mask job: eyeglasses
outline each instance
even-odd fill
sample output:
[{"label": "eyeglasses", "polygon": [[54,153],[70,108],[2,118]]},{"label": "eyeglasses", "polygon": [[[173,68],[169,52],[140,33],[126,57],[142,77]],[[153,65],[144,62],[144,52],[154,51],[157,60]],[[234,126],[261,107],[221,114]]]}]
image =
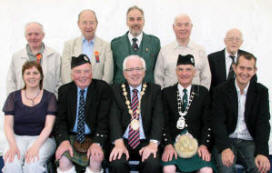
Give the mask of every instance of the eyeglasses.
[{"label": "eyeglasses", "polygon": [[128,19],[130,22],[139,21],[143,21],[145,19],[142,17],[128,17]]},{"label": "eyeglasses", "polygon": [[242,40],[239,38],[229,37],[231,38],[226,38],[226,40],[230,41],[234,42],[232,41],[239,42]]},{"label": "eyeglasses", "polygon": [[144,68],[142,67],[138,67],[134,68],[130,68],[124,69],[124,71],[129,72],[135,71],[139,72],[144,70]]}]

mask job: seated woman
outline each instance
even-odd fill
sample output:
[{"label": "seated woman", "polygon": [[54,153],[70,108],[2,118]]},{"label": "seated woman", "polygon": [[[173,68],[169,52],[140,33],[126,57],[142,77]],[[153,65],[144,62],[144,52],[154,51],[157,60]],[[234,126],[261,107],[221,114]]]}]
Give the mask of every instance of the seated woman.
[{"label": "seated woman", "polygon": [[50,135],[54,124],[57,107],[56,104],[56,98],[54,94],[46,90],[42,89],[43,79],[43,74],[41,66],[37,62],[31,61],[24,64],[22,68],[22,74],[25,85],[23,89],[15,91],[9,94],[4,106],[3,111],[5,113],[4,124],[4,129],[8,144],[5,148],[4,153],[4,164],[3,173],[41,173],[46,172],[46,163],[47,161],[55,151],[56,145],[55,141]]},{"label": "seated woman", "polygon": [[209,102],[210,102],[208,90],[204,87],[199,85],[193,85],[192,82],[195,72],[194,62],[194,57],[190,55],[183,56],[179,55],[176,68],[176,74],[178,79],[178,83],[163,90],[163,98],[165,122],[162,144],[165,145],[162,157],[164,173],[176,173],[176,167],[183,172],[193,172],[198,171],[201,173],[212,173],[215,167],[215,166],[211,161],[211,155],[208,149],[210,145],[211,132],[210,123],[211,118],[209,108]]}]

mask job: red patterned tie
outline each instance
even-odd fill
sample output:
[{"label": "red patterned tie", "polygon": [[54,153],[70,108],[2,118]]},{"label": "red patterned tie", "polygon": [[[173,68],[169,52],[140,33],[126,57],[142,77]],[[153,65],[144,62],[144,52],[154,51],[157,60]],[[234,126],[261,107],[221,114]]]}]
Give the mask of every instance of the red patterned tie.
[{"label": "red patterned tie", "polygon": [[[140,144],[140,136],[139,129],[135,130],[132,129],[130,124],[129,126],[128,143],[131,148],[134,149]],[[138,91],[137,89],[133,89],[133,95],[131,105],[131,107],[133,111],[133,118],[138,120],[139,119],[139,115],[137,115],[136,110],[138,106],[139,102],[138,97]]]},{"label": "red patterned tie", "polygon": [[42,54],[40,53],[39,52],[36,56],[37,60],[37,63],[40,64],[42,58]]}]

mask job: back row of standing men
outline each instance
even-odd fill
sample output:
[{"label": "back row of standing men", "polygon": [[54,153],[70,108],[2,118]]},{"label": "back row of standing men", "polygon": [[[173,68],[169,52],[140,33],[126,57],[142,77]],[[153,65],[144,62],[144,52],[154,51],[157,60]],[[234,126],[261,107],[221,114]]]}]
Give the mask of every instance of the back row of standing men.
[{"label": "back row of standing men", "polygon": [[[245,55],[239,62],[245,62],[240,70],[250,71],[250,73],[243,74],[239,74],[237,59],[239,53],[245,53],[238,49],[243,41],[241,32],[235,28],[228,31],[224,40],[226,45],[226,49],[212,54],[207,57],[203,48],[190,40],[191,31],[193,26],[190,17],[184,14],[177,16],[174,21],[173,28],[176,36],[176,40],[168,45],[160,49],[160,42],[158,38],[152,35],[145,34],[143,31],[144,21],[145,23],[143,10],[135,6],[128,9],[127,16],[127,24],[130,30],[124,35],[113,39],[110,45],[95,35],[96,28],[98,23],[95,13],[90,10],[84,10],[79,14],[78,21],[78,25],[83,35],[67,42],[66,41],[61,59],[58,53],[45,45],[42,41],[44,37],[43,29],[41,24],[33,22],[26,25],[25,34],[28,43],[24,49],[14,54],[12,60],[8,75],[8,92],[20,89],[24,85],[21,74],[21,67],[27,61],[37,60],[42,66],[44,73],[44,88],[52,92],[57,93],[57,88],[63,83],[67,83],[71,81],[71,64],[72,58],[83,57],[78,55],[83,53],[87,55],[92,65],[92,78],[101,79],[109,83],[119,84],[127,81],[130,87],[138,78],[129,75],[134,71],[140,72],[145,69],[145,74],[141,75],[137,83],[142,84],[141,76],[145,82],[154,82],[165,88],[172,85],[186,77],[178,74],[191,69],[186,69],[177,66],[182,65],[193,65],[195,69],[192,76],[194,84],[202,85],[209,89],[211,84],[212,88],[225,81],[235,73],[245,85],[243,89],[257,93],[254,99],[259,98],[261,93],[265,95],[265,106],[268,102],[267,89],[253,81],[252,87],[248,87],[250,78],[255,74],[256,69],[255,65],[256,59],[246,58],[249,55]],[[268,138],[266,133],[259,138],[259,134],[270,129],[267,125],[269,118],[269,110],[265,108],[268,112],[264,112],[263,118],[259,121],[259,115],[250,115],[250,119],[243,114],[249,114],[247,109],[248,105],[244,106],[248,95],[244,94],[242,90],[238,96],[234,92],[230,100],[236,98],[240,102],[228,107],[223,107],[217,110],[220,116],[217,120],[219,125],[227,125],[225,129],[218,125],[215,133],[218,138],[218,149],[222,156],[218,163],[222,163],[222,167],[228,167],[233,165],[235,153],[239,159],[239,150],[236,144],[241,142],[229,139],[242,139],[246,141],[258,141],[252,145],[255,146],[256,164],[263,171],[267,170],[267,158],[262,157],[268,155],[267,142]],[[140,118],[144,130],[143,139],[150,139],[150,145],[139,149],[142,154],[143,160],[147,160],[152,152],[155,156],[156,152],[154,145],[158,145],[160,141],[160,127],[153,129],[162,123],[157,118],[157,123],[150,127],[153,118],[144,121]],[[113,128],[114,144],[121,147],[114,148],[110,158],[114,158],[127,152],[119,143],[118,139],[124,137],[129,138],[129,131],[123,135],[122,129],[117,128],[132,126],[132,123],[118,124],[119,122],[115,120],[111,121]],[[132,68],[127,67],[133,63],[123,62],[128,55],[138,55],[144,59],[145,63],[137,66],[137,60]],[[149,93],[149,87],[153,88],[154,95],[160,95],[156,93],[156,87],[151,84],[147,86],[143,84],[139,90],[144,92],[138,95],[140,99],[145,93],[145,88]],[[195,97],[200,100],[200,105],[204,104],[202,98],[203,94],[198,98],[201,93],[206,93],[206,89],[198,85]],[[204,145],[199,151],[201,157],[205,160],[210,160],[207,149]],[[180,93],[180,98],[193,101],[192,94],[187,94],[182,89],[178,89]],[[163,156],[163,161],[170,161],[169,157],[173,158],[173,153],[170,146]],[[221,98],[226,97],[232,94],[224,93],[225,88],[223,86],[214,94]],[[202,144],[198,130],[190,129],[190,122],[185,121],[189,126],[188,130],[197,138],[199,137],[198,142]],[[164,137],[163,140],[173,140],[169,129],[168,132],[163,133]],[[189,107],[186,107],[181,111],[179,119],[174,120],[175,124],[183,117],[182,112],[186,112],[190,106],[191,102],[188,102]],[[253,156],[249,156],[251,161],[244,164],[249,169],[254,169],[252,160]],[[156,103],[156,110],[159,112],[160,103],[157,103],[156,98],[150,97],[150,101]],[[193,59],[185,56],[186,62],[178,59],[179,55],[192,55]],[[240,90],[232,80],[233,84],[229,84],[232,91]],[[203,143],[209,143],[209,137],[210,133],[205,132],[206,137]],[[122,87],[122,84],[114,90],[127,90],[128,86]],[[194,91],[196,87],[189,82],[190,90]],[[122,163],[116,163],[115,167],[122,169]],[[260,108],[257,106],[256,109],[250,111],[257,114]],[[225,113],[232,110],[236,112],[230,116]],[[165,91],[164,98],[173,98]],[[229,101],[225,99],[220,106],[225,106]],[[129,141],[125,141],[126,145],[133,149],[134,146],[129,145]],[[173,171],[171,164],[165,171]],[[112,109],[121,115],[123,111]],[[258,125],[267,128],[263,132]],[[103,138],[103,134],[96,133],[99,137]],[[237,129],[236,122],[242,126]],[[235,70],[231,65],[236,62]],[[116,100],[118,105],[122,98]],[[188,86],[180,86],[184,89]],[[134,95],[131,89],[130,95]],[[129,105],[127,109],[133,109]],[[202,107],[197,110],[205,110]],[[132,112],[132,120],[138,118],[134,118]],[[132,155],[138,155],[134,151]],[[151,168],[146,172],[152,172]],[[177,85],[173,91],[176,92]],[[219,112],[225,109],[226,112]],[[150,114],[156,113],[147,111]],[[182,103],[187,102],[182,99]],[[149,109],[153,111],[153,106]],[[242,133],[242,138],[238,135]],[[198,121],[200,117],[196,116]],[[118,94],[115,98],[119,98]],[[139,108],[135,107],[135,111]],[[208,128],[204,130],[212,130]],[[209,170],[201,170],[205,172]],[[122,107],[120,103],[119,108]],[[194,113],[198,115],[201,113]]]}]

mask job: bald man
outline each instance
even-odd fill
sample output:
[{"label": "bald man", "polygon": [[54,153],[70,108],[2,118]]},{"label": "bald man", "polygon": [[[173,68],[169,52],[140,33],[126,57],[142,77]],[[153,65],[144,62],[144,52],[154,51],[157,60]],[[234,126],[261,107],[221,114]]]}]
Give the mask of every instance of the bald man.
[{"label": "bald man", "polygon": [[95,35],[98,22],[96,15],[94,11],[89,9],[85,9],[79,13],[78,20],[78,26],[81,32],[81,36],[68,41],[64,45],[63,53],[62,58],[62,64],[61,73],[62,81],[65,85],[65,83],[71,82],[71,57],[73,56],[77,57],[81,54],[87,55],[92,65],[92,70],[93,78],[98,79],[104,80],[108,83],[112,83],[113,73],[113,61],[111,47],[110,49],[110,44],[106,42],[100,38]]},{"label": "bald man", "polygon": [[231,64],[235,62],[239,54],[244,53],[246,52],[244,51],[239,49],[241,46],[243,42],[243,38],[242,34],[240,30],[236,28],[231,28],[233,29],[228,30],[225,36],[224,41],[226,47],[223,50],[209,54],[208,57],[211,72],[212,76],[211,87],[212,88],[216,87],[219,84],[225,81],[230,78],[234,78],[234,73],[232,69]]},{"label": "bald man", "polygon": [[162,48],[160,51],[155,68],[155,83],[159,84],[163,88],[170,86],[177,83],[176,71],[176,64],[178,55],[186,55],[190,54],[194,56],[195,60],[196,73],[193,79],[193,84],[196,84],[204,86],[208,89],[210,88],[211,79],[211,75],[208,61],[207,56],[205,51],[202,47],[191,40],[190,37],[193,25],[189,16],[185,14],[181,14],[176,16],[174,21],[173,28],[176,38],[176,40]]},{"label": "bald man", "polygon": [[24,83],[21,72],[23,64],[27,61],[36,61],[41,64],[43,71],[44,75],[43,84],[43,88],[56,94],[58,88],[61,84],[60,71],[61,62],[60,55],[53,49],[47,46],[43,42],[45,35],[43,25],[37,22],[31,22],[26,24],[25,29],[25,37],[27,41],[26,46],[22,49],[14,53],[10,64],[7,79],[7,93],[23,88],[25,84]]}]

